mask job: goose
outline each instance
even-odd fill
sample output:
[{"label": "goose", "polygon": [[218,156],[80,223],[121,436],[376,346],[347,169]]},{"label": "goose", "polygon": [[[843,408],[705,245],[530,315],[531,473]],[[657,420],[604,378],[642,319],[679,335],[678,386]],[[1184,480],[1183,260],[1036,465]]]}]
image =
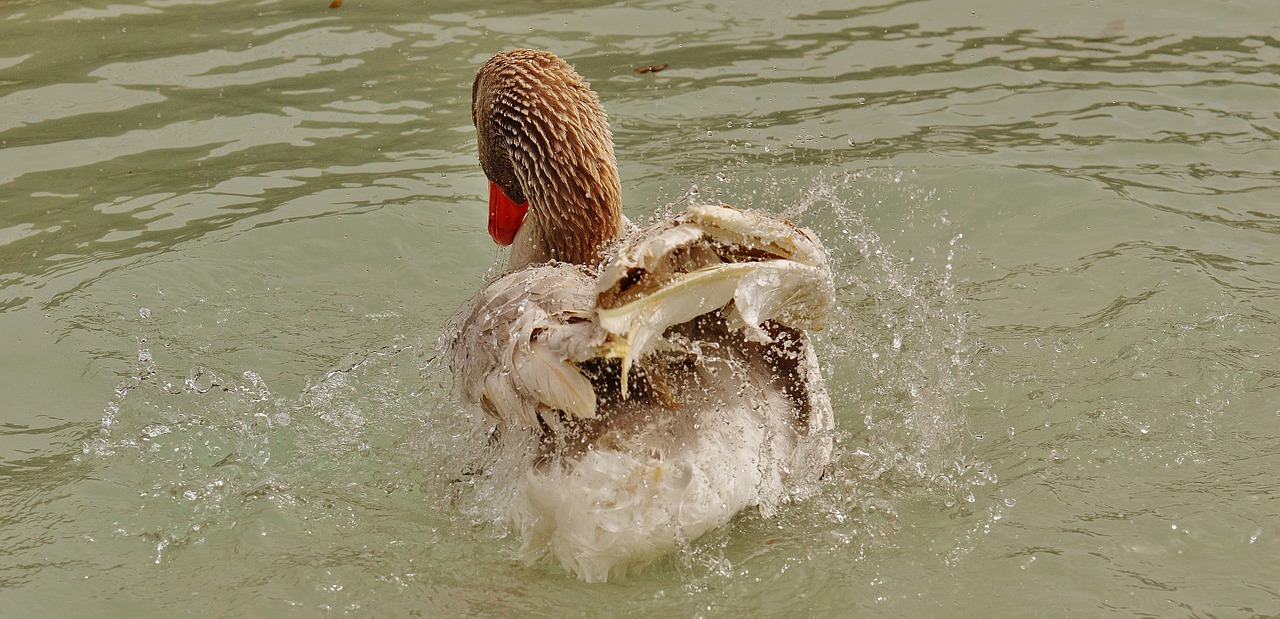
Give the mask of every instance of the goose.
[{"label": "goose", "polygon": [[820,330],[834,305],[834,288],[825,250],[815,234],[780,217],[718,204],[691,203],[685,211],[641,228],[623,216],[620,184],[607,117],[595,92],[569,64],[550,52],[516,49],[495,55],[478,70],[473,84],[472,109],[481,167],[489,182],[488,231],[497,244],[511,247],[504,271],[490,278],[457,316],[446,341],[458,399],[484,413],[495,441],[516,455],[493,464],[506,467],[507,518],[521,539],[521,556],[530,561],[553,557],[567,570],[588,583],[619,577],[689,544],[751,507],[771,516],[782,504],[813,492],[832,457],[834,420],[831,402],[808,332]]}]

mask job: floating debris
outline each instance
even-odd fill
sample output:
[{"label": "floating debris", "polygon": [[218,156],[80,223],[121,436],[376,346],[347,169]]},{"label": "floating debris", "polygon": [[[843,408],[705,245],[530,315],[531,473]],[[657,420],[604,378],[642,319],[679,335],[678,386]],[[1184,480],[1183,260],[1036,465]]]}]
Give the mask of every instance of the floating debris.
[{"label": "floating debris", "polygon": [[663,70],[667,68],[670,64],[663,63],[663,64],[648,66],[642,66],[635,69],[636,73],[643,74],[653,72],[655,73]]}]

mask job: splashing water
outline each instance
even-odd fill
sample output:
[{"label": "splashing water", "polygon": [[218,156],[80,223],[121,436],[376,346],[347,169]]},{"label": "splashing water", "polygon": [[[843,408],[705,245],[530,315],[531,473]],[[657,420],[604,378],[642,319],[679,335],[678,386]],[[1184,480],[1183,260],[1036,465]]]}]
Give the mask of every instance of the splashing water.
[{"label": "splashing water", "polygon": [[[448,402],[447,385],[423,385],[418,377],[420,347],[399,339],[375,351],[350,355],[335,369],[291,398],[274,395],[262,377],[250,370],[237,375],[202,367],[193,368],[184,379],[165,380],[163,368],[142,339],[136,370],[119,384],[105,409],[99,432],[86,442],[79,459],[95,467],[102,483],[110,489],[131,488],[134,496],[121,495],[101,506],[98,541],[114,545],[119,556],[137,555],[141,544],[150,549],[152,563],[171,566],[176,579],[187,568],[192,575],[207,567],[210,552],[221,556],[211,561],[238,563],[246,573],[269,572],[281,556],[309,556],[320,562],[346,546],[395,544],[396,539],[427,542],[437,536],[468,539],[466,532],[454,531],[450,515],[442,508],[457,498],[459,473],[471,467],[469,420]],[[392,548],[380,548],[374,554],[392,553]],[[397,514],[388,526],[387,513]]]},{"label": "splashing water", "polygon": [[[962,246],[962,235],[950,230],[946,215],[920,215],[933,207],[937,196],[904,183],[901,172],[849,174],[816,180],[783,214],[812,228],[825,240],[836,275],[839,299],[837,314],[817,339],[825,373],[832,389],[844,448],[817,499],[797,510],[799,521],[783,515],[791,529],[830,530],[831,524],[855,524],[849,537],[892,533],[898,504],[923,496],[966,512],[976,500],[972,487],[996,482],[984,465],[964,452],[969,441],[964,402],[975,385],[970,376],[971,346],[965,338],[967,320],[960,291],[951,266]],[[947,236],[939,248],[925,248],[942,259],[938,267],[912,257],[904,259],[867,222],[864,213],[854,207],[870,200],[909,203],[912,227],[920,217]],[[496,441],[482,468],[489,473],[476,481],[473,508],[491,522],[501,522],[534,446],[526,441]],[[720,532],[686,547],[679,559],[690,582],[734,572],[734,561],[724,550],[732,541]],[[704,198],[696,185],[673,203],[659,209],[653,220],[665,218]],[[773,203],[787,203],[776,196],[786,191],[782,184],[762,193]],[[738,519],[760,528],[773,526],[757,514]]]},{"label": "splashing water", "polygon": [[951,269],[964,235],[949,232],[946,214],[926,216],[947,235],[940,268],[913,257],[903,258],[847,204],[867,201],[868,194],[885,189],[906,194],[904,201],[921,210],[937,200],[933,194],[902,183],[901,173],[861,173],[817,183],[792,210],[791,216],[803,217],[815,211],[821,214],[819,227],[840,228],[839,235],[820,228],[823,237],[845,240],[828,246],[839,282],[838,316],[824,339],[833,371],[832,381],[844,387],[839,406],[863,412],[865,446],[851,450],[863,477],[877,478],[887,474],[902,476],[944,496],[948,504],[957,499],[973,502],[970,484],[995,482],[981,465],[964,454],[968,432],[963,399],[975,387],[969,367],[974,350],[966,339],[968,318]]},{"label": "splashing water", "polygon": [[[348,356],[332,371],[293,396],[275,394],[260,375],[198,366],[172,379],[142,339],[135,371],[121,382],[105,408],[100,430],[86,442],[81,458],[96,467],[104,484],[135,489],[108,506],[100,529],[124,554],[146,548],[151,560],[196,575],[212,561],[240,565],[247,573],[276,571],[276,557],[297,553],[299,545],[320,544],[303,554],[323,563],[334,551],[402,558],[401,543],[459,557],[463,567],[441,563],[417,578],[491,578],[491,558],[519,554],[504,520],[512,488],[532,445],[490,441],[490,421],[457,405],[438,345],[411,344],[401,338],[380,349]],[[901,506],[923,499],[961,510],[971,509],[974,486],[995,482],[983,465],[966,455],[965,399],[974,386],[968,371],[974,345],[966,340],[962,293],[949,268],[963,241],[941,216],[928,214],[938,200],[889,171],[825,177],[809,184],[780,183],[760,193],[772,203],[790,203],[786,216],[815,230],[826,245],[837,279],[838,311],[816,340],[837,413],[838,453],[816,496],[783,508],[772,519],[750,512],[644,573],[669,575],[695,590],[737,573],[764,553],[796,567],[815,551],[843,552],[893,536]],[[934,266],[898,250],[869,224],[868,203],[911,204],[905,228],[928,228],[938,241],[923,248],[939,260]],[[804,193],[789,200],[777,196],[800,189]],[[707,199],[705,189],[681,200]]]},{"label": "splashing water", "polygon": [[[963,235],[953,229],[936,193],[914,186],[900,170],[874,170],[831,174],[808,183],[738,174],[739,185],[722,193],[748,197],[746,203],[791,204],[783,214],[815,231],[826,245],[837,283],[837,313],[816,341],[835,407],[842,451],[829,476],[826,489],[785,525],[803,535],[837,539],[830,547],[844,553],[850,543],[863,548],[872,541],[890,536],[896,531],[900,507],[924,499],[967,514],[976,506],[975,487],[996,484],[995,475],[966,451],[971,446],[965,404],[978,385],[972,378],[971,361],[981,346],[968,341],[963,283],[953,276],[953,264],[964,248]],[[868,220],[885,218],[880,209],[889,214],[907,212],[903,220],[877,224],[900,240],[888,240]]]}]

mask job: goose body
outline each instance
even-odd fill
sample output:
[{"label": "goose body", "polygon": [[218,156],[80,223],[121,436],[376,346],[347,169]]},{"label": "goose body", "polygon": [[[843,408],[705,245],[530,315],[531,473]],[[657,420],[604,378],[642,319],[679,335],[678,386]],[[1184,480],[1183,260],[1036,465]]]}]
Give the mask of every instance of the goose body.
[{"label": "goose body", "polygon": [[515,49],[492,58],[477,74],[472,98],[482,167],[491,182],[490,231],[497,242],[514,244],[506,272],[484,285],[457,318],[450,347],[452,368],[462,400],[478,406],[495,421],[495,439],[519,455],[503,463],[521,469],[511,476],[510,518],[530,559],[550,555],[585,581],[600,581],[646,564],[724,524],[749,506],[770,513],[783,501],[811,490],[831,458],[833,422],[831,404],[807,331],[821,329],[834,301],[831,275],[821,243],[811,232],[772,215],[701,203],[668,220],[639,230],[622,218],[612,140],[600,101],[573,69],[551,53]]}]

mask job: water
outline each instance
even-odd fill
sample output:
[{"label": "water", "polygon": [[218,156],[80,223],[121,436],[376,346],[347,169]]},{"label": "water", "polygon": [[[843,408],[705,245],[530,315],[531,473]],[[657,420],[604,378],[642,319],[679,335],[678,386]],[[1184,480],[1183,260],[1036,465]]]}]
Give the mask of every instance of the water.
[{"label": "water", "polygon": [[[0,17],[0,335],[7,344],[0,377],[0,606],[8,616],[312,615],[501,615],[579,611],[589,615],[1240,616],[1280,614],[1280,507],[1274,473],[1280,466],[1280,157],[1278,9],[1271,3],[834,3],[553,3],[481,8],[465,3],[244,3],[180,0],[89,4],[9,2]],[[474,468],[481,439],[451,398],[433,343],[498,255],[484,231],[483,186],[467,109],[472,73],[492,52],[519,46],[547,48],[568,58],[595,86],[612,117],[629,216],[639,220],[697,186],[699,197],[788,212],[823,235],[838,268],[841,316],[819,341],[836,400],[841,456],[822,493],[769,519],[749,513],[665,561],[615,584],[582,585],[551,566],[522,566]],[[664,63],[664,72],[639,74],[633,68]]]}]

